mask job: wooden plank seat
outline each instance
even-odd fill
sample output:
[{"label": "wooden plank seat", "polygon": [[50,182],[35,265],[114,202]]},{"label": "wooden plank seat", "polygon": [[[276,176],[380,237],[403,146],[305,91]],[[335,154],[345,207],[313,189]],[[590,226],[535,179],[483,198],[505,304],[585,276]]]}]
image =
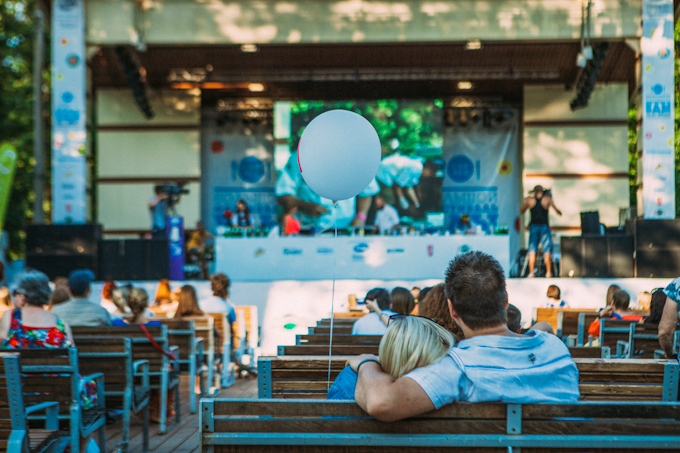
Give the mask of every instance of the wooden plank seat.
[{"label": "wooden plank seat", "polygon": [[637,321],[623,320],[618,320],[602,319],[600,324],[599,345],[609,347],[614,354],[615,351],[615,357],[623,358],[627,353],[626,348],[628,344],[631,323],[636,325]]},{"label": "wooden plank seat", "polygon": [[205,313],[213,318],[215,330],[221,334],[221,341],[215,341],[215,354],[219,359],[221,369],[219,374],[216,374],[215,378],[218,382],[214,387],[221,388],[227,388],[234,384],[235,380],[235,374],[234,365],[231,360],[231,353],[233,349],[232,338],[232,326],[228,321],[225,313]]},{"label": "wooden plank seat", "polygon": [[634,323],[629,325],[629,334],[625,356],[628,358],[653,358],[656,350],[660,348],[658,336],[658,325],[654,324],[644,324]]},{"label": "wooden plank seat", "polygon": [[596,309],[570,308],[533,308],[532,324],[541,321],[548,322],[553,328],[556,333],[559,329],[558,328],[558,317],[560,312],[574,312],[579,313],[583,312],[588,313],[597,313]]},{"label": "wooden plank seat", "polygon": [[[360,318],[333,318],[333,326],[352,326]],[[325,318],[317,321],[317,327],[330,327],[331,322],[331,318]]]},{"label": "wooden plank seat", "polygon": [[[382,335],[362,335],[340,334],[334,333],[333,338],[333,344],[379,344],[382,338]],[[330,334],[315,334],[309,335],[296,335],[296,345],[307,344],[328,345],[330,341]]]},{"label": "wooden plank seat", "polygon": [[188,379],[190,402],[190,409],[192,413],[197,413],[197,398],[195,390],[195,382],[198,377],[201,394],[205,392],[205,384],[203,375],[207,368],[200,366],[199,361],[201,361],[203,356],[203,340],[196,335],[195,322],[193,319],[158,319],[162,324],[168,327],[168,343],[179,348],[179,358],[180,372],[187,372],[190,378]]},{"label": "wooden plank seat", "polygon": [[[651,359],[610,359],[574,358],[579,371],[581,398],[585,400],[603,400],[616,399],[621,400],[678,401],[679,364],[677,360]],[[331,360],[331,381],[328,380],[328,356],[262,356],[258,362],[258,398],[325,398],[329,386],[344,367],[346,362],[351,356],[333,356]]]},{"label": "wooden plank seat", "polygon": [[497,452],[528,451],[590,451],[601,449],[608,451],[629,451],[675,449],[680,445],[680,404],[665,402],[582,402],[566,404],[540,404],[466,403],[452,404],[420,416],[396,422],[383,422],[370,418],[354,401],[205,399],[201,401],[200,422],[201,451],[217,453],[291,453],[336,452],[385,453],[395,451],[402,453],[469,451]]},{"label": "wooden plank seat", "polygon": [[563,339],[568,346],[583,346],[588,343],[588,326],[599,317],[599,313],[595,311],[570,311],[560,310],[557,314],[557,328],[555,332],[558,337]]},{"label": "wooden plank seat", "polygon": [[220,382],[219,365],[222,355],[217,353],[219,346],[217,346],[218,341],[213,316],[199,316],[197,317],[184,318],[184,319],[193,321],[196,337],[201,340],[202,345],[201,347],[203,356],[198,358],[201,366],[205,366],[207,371],[207,386],[210,386],[207,391],[211,394],[216,394],[221,387]]},{"label": "wooden plank seat", "polygon": [[179,375],[179,360],[180,356],[178,348],[174,346],[169,346],[167,326],[146,327],[148,331],[157,344],[167,352],[172,352],[177,360],[170,361],[168,357],[157,350],[139,326],[119,327],[83,327],[73,326],[72,330],[74,337],[85,337],[106,338],[110,337],[125,338],[130,338],[132,344],[133,360],[148,360],[149,366],[149,388],[159,392],[160,405],[159,410],[159,434],[166,434],[168,425],[167,415],[168,399],[168,392],[173,390],[175,399],[175,423],[181,423],[180,409],[181,405],[179,387],[180,380]]},{"label": "wooden plank seat", "polygon": [[[319,326],[315,327],[308,327],[308,334],[312,335],[316,334],[323,335],[330,335],[330,326]],[[334,325],[333,330],[333,335],[346,334],[352,334],[352,326]]]},{"label": "wooden plank seat", "polygon": [[[59,403],[59,420],[68,424],[72,451],[79,452],[80,437],[87,437],[96,431],[98,432],[98,442],[100,446],[106,446],[106,419],[104,375],[100,372],[93,374],[81,376],[79,368],[78,353],[75,348],[64,348],[62,349],[19,349],[13,350],[21,355],[20,364],[23,397],[26,404],[37,404],[55,401]],[[97,401],[95,406],[86,410],[81,405],[81,380],[95,380],[97,388]],[[43,420],[46,416],[38,415],[29,415],[28,419]]]},{"label": "wooden plank seat", "polygon": [[[20,366],[20,353],[7,352],[0,354],[0,403],[0,451],[6,451],[10,453],[39,453],[52,451],[62,434],[59,430],[59,403],[55,401],[51,402],[46,401],[25,408],[22,388]],[[45,423],[43,429],[30,429],[26,421],[28,415],[41,412],[45,410]]]},{"label": "wooden plank seat", "polygon": [[236,315],[236,321],[233,327],[235,333],[233,349],[234,355],[233,359],[239,371],[244,370],[250,372],[256,369],[257,358],[259,355],[259,347],[260,337],[259,332],[258,309],[256,305],[240,305],[235,307]]},{"label": "wooden plank seat", "polygon": [[132,339],[128,338],[114,337],[103,338],[89,337],[77,337],[73,339],[77,346],[81,373],[86,374],[100,372],[104,374],[106,381],[105,396],[107,409],[121,409],[123,418],[122,440],[119,446],[124,453],[128,451],[130,436],[130,429],[131,413],[138,414],[142,411],[142,419],[143,441],[142,448],[144,453],[149,452],[149,413],[150,393],[149,360],[141,360],[133,361]]}]

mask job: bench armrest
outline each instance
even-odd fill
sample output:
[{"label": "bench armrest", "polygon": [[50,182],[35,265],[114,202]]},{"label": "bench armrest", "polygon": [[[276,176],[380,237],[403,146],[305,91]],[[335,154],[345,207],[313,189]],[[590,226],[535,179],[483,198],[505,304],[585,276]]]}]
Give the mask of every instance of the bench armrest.
[{"label": "bench armrest", "polygon": [[35,412],[45,410],[46,415],[45,424],[45,429],[51,430],[55,430],[59,429],[59,421],[58,417],[59,413],[59,402],[44,402],[31,406],[25,408],[25,415]]},{"label": "bench armrest", "polygon": [[629,350],[629,342],[621,340],[617,340],[617,353],[616,357],[619,358],[623,358],[628,354]]},{"label": "bench armrest", "polygon": [[180,356],[179,351],[179,347],[177,346],[171,346],[170,345],[169,350],[175,356],[175,360],[174,361],[170,359],[173,369],[174,370],[179,372],[180,368],[179,362]]},{"label": "bench armrest", "polygon": [[104,373],[94,373],[92,374],[81,377],[82,381],[93,380],[95,381],[97,392],[97,407],[100,409],[105,409],[105,390]]},{"label": "bench armrest", "polygon": [[197,356],[199,358],[202,360],[203,352],[204,347],[202,338],[197,338],[195,339],[194,348],[194,352]]},{"label": "bench armrest", "polygon": [[[133,363],[133,373],[135,377],[142,377],[142,386],[145,390],[150,388],[149,367],[149,360],[138,360]],[[141,372],[138,370],[141,366]]]},{"label": "bench armrest", "polygon": [[654,353],[654,359],[663,359],[665,358],[665,354],[663,350],[655,350]]}]

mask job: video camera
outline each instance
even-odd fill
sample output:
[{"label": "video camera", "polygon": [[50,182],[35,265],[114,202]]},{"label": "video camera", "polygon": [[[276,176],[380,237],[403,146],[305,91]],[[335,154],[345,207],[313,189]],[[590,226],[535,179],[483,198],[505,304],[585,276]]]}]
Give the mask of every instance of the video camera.
[{"label": "video camera", "polygon": [[172,207],[178,203],[179,203],[181,195],[186,195],[190,193],[188,189],[185,188],[186,183],[166,183],[161,186],[161,191],[168,196],[168,207]]}]

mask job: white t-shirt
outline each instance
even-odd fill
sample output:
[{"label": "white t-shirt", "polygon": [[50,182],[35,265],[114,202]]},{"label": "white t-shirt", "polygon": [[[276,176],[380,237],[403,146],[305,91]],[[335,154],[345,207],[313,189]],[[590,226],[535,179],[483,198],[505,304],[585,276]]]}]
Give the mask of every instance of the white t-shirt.
[{"label": "white t-shirt", "polygon": [[394,226],[399,224],[400,220],[399,214],[395,208],[389,204],[385,204],[385,206],[381,209],[376,212],[374,224],[377,226],[380,233],[383,234],[386,232],[391,230]]},{"label": "white t-shirt", "polygon": [[[376,313],[370,312],[359,319],[353,324],[352,335],[384,335],[387,327]],[[397,313],[388,310],[382,310],[382,313],[386,314],[388,317]]]},{"label": "white t-shirt", "polygon": [[560,339],[553,335],[540,331],[532,330],[520,337],[510,337],[495,335],[485,335],[463,340],[442,359],[430,366],[416,369],[405,375],[418,383],[427,394],[437,409],[456,401],[476,402],[499,401],[506,403],[569,402],[579,400],[578,370],[572,359],[568,349]]},{"label": "white t-shirt", "polygon": [[199,306],[203,312],[210,313],[227,313],[228,322],[232,323],[236,321],[235,306],[231,303],[222,298],[213,295],[199,301]]}]

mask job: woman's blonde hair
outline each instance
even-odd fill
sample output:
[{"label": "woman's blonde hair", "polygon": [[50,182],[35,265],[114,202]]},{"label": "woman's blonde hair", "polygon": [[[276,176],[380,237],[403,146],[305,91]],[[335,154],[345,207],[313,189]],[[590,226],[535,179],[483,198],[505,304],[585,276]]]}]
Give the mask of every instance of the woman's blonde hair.
[{"label": "woman's blonde hair", "polygon": [[391,319],[379,347],[380,364],[384,372],[397,379],[417,368],[430,365],[444,357],[455,343],[455,338],[451,333],[431,320],[416,316],[399,316]]},{"label": "woman's blonde hair", "polygon": [[171,296],[170,281],[167,279],[160,279],[159,284],[156,294],[154,305],[160,305],[164,303],[169,303],[171,300]]},{"label": "woman's blonde hair", "polygon": [[136,323],[139,318],[143,315],[145,311],[148,306],[148,293],[144,289],[140,288],[132,288],[128,296],[127,301],[128,306],[131,312],[131,316],[127,318],[132,324]]}]

